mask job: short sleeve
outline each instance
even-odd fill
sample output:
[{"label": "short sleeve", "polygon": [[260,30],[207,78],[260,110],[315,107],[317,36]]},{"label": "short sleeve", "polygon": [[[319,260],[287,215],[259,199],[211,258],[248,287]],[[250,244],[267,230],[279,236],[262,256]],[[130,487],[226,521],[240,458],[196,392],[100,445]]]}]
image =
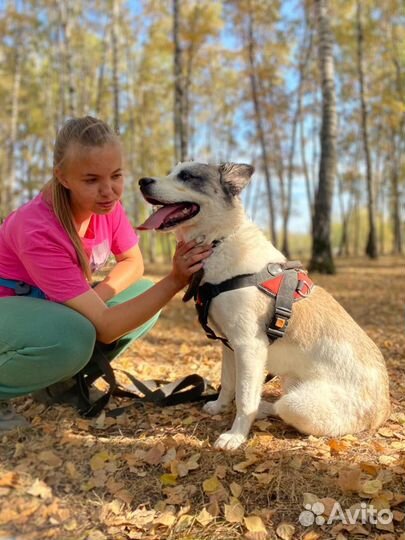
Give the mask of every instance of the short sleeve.
[{"label": "short sleeve", "polygon": [[124,253],[138,244],[139,238],[128,218],[121,203],[118,203],[116,209],[112,217],[112,234],[111,251],[114,255],[118,255]]},{"label": "short sleeve", "polygon": [[33,283],[44,292],[48,299],[59,303],[63,303],[88,291],[90,287],[81,268],[78,263],[76,252],[70,242],[63,243],[54,234],[50,231],[37,231],[30,235],[29,240],[22,245],[20,251],[20,258]]}]

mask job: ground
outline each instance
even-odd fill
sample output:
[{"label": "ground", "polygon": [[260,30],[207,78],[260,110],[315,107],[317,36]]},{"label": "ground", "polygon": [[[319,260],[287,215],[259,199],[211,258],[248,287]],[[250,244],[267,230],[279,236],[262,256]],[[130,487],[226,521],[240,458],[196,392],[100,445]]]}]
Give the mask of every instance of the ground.
[{"label": "ground", "polygon": [[[337,261],[338,274],[334,276],[313,275],[314,280],[332,293],[380,347],[386,359],[391,381],[392,414],[387,423],[375,433],[367,433],[335,439],[306,437],[277,420],[256,421],[247,444],[233,454],[215,450],[212,445],[218,435],[230,425],[231,415],[210,417],[203,413],[200,404],[161,408],[150,405],[134,406],[129,413],[115,420],[102,415],[94,420],[81,419],[69,406],[44,407],[25,397],[16,401],[17,409],[31,421],[31,428],[1,436],[0,444],[0,539],[25,540],[116,540],[139,539],[218,540],[275,538],[286,540],[302,538],[306,540],[357,538],[405,539],[405,394],[404,259],[382,258],[377,261],[358,259]],[[163,312],[160,321],[147,338],[136,344],[119,363],[141,379],[156,378],[172,380],[190,373],[199,373],[218,385],[220,369],[220,345],[207,340],[196,322],[193,305],[183,304],[179,294]],[[266,385],[265,392],[268,397],[277,396],[279,384],[275,381]],[[365,511],[371,503],[380,520]],[[149,267],[148,274],[158,279],[157,271]]]}]

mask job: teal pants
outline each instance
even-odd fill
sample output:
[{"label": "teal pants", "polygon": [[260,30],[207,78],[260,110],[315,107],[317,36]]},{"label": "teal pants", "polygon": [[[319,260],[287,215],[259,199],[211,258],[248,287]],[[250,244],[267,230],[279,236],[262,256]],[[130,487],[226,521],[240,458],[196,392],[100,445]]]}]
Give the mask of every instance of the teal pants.
[{"label": "teal pants", "polygon": [[[0,400],[8,399],[28,394],[46,387],[54,383],[73,376],[88,363],[93,354],[96,338],[95,328],[89,320],[74,310],[64,305],[35,298],[14,296],[0,299]],[[102,345],[104,352],[110,361],[117,357],[134,341],[146,334],[156,324],[159,313],[148,321],[110,345]],[[113,306],[134,298],[154,285],[150,280],[142,279],[114,297],[106,304]]]}]

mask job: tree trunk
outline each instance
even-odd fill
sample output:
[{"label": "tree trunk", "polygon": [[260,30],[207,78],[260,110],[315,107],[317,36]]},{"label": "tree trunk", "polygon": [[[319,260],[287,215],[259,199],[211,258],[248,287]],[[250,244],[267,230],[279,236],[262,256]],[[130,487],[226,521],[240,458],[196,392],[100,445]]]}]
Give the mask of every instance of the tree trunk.
[{"label": "tree trunk", "polygon": [[187,154],[187,145],[185,119],[185,107],[184,84],[183,74],[182,53],[180,42],[179,28],[180,12],[180,4],[179,0],[173,0],[173,33],[174,55],[174,139],[175,143],[174,154],[175,162],[181,161],[185,161]]},{"label": "tree trunk", "polygon": [[15,189],[16,175],[15,150],[17,142],[17,134],[19,113],[20,93],[21,77],[22,55],[21,44],[17,43],[15,49],[15,62],[12,93],[11,100],[11,107],[10,128],[7,149],[5,175],[5,181],[0,190],[0,214],[6,217],[14,208]]},{"label": "tree trunk", "polygon": [[119,46],[118,42],[119,28],[120,4],[120,0],[113,0],[113,9],[111,35],[112,59],[112,72],[113,94],[113,124],[115,132],[119,134],[120,128],[120,106],[119,99],[120,95],[119,80],[119,75],[118,73],[119,69],[118,62],[119,52],[118,50]]},{"label": "tree trunk", "polygon": [[275,222],[274,198],[273,194],[269,163],[266,146],[263,127],[261,109],[259,99],[256,77],[254,50],[254,40],[253,17],[251,8],[248,15],[248,32],[247,43],[250,72],[250,80],[252,97],[254,108],[256,127],[260,145],[262,158],[263,170],[265,177],[269,211],[270,234],[270,238],[273,244],[277,247],[277,235]]},{"label": "tree trunk", "polygon": [[356,20],[357,38],[357,67],[359,80],[361,113],[361,120],[362,136],[365,159],[367,188],[368,208],[368,217],[369,227],[367,244],[365,252],[370,258],[374,259],[378,257],[377,237],[376,233],[375,210],[375,200],[371,160],[369,145],[368,130],[368,114],[365,93],[364,75],[363,46],[364,39],[362,21],[362,9],[361,0],[357,0]]},{"label": "tree trunk", "polygon": [[[402,230],[401,223],[400,200],[399,177],[399,171],[397,159],[392,159],[390,175],[391,177],[391,215],[393,235],[393,254],[402,254],[403,250]],[[391,154],[395,155],[395,142],[393,139],[392,143],[393,149]]]},{"label": "tree trunk", "polygon": [[304,133],[303,118],[300,121],[300,141],[301,155],[302,169],[304,174],[306,191],[310,220],[311,232],[313,228],[314,206],[314,201],[313,190],[311,180],[309,176],[308,166],[306,156],[306,146],[305,142]]},{"label": "tree trunk", "polygon": [[[67,112],[71,117],[75,116],[76,109],[75,104],[75,92],[72,62],[72,55],[70,46],[71,36],[71,18],[72,2],[65,2],[62,0],[58,0],[58,4],[60,20],[60,25],[59,42],[61,57],[61,84],[62,112],[63,120],[64,120]],[[66,90],[67,92],[67,100],[66,97]]]},{"label": "tree trunk", "polygon": [[103,34],[101,59],[98,69],[97,89],[95,109],[96,115],[100,115],[102,108],[102,104],[104,85],[104,76],[106,59],[108,46],[108,42],[106,38],[106,29]]},{"label": "tree trunk", "polygon": [[319,173],[319,182],[316,196],[313,229],[313,237],[312,252],[310,264],[310,270],[331,274],[336,272],[332,254],[330,235],[331,231],[331,213],[334,183],[336,172],[336,141],[337,123],[336,102],[334,80],[334,63],[332,47],[332,41],[329,23],[328,0],[314,0],[317,11],[317,16],[319,36],[319,55],[322,84],[322,122],[320,138],[321,151]]}]

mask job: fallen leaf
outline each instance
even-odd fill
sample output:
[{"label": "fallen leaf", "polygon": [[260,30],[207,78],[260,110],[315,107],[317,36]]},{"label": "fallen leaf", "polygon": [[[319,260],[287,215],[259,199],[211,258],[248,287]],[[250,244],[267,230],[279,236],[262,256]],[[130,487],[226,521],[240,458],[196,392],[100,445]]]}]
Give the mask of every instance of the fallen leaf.
[{"label": "fallen leaf", "polygon": [[327,443],[331,450],[331,452],[336,454],[347,451],[348,448],[350,448],[350,444],[346,441],[337,439],[331,439],[327,441]]},{"label": "fallen leaf", "polygon": [[49,450],[46,450],[39,453],[38,457],[40,461],[52,467],[59,467],[62,463],[62,459],[57,455],[53,452]]},{"label": "fallen leaf", "polygon": [[251,515],[253,516],[248,516],[244,518],[244,523],[246,527],[249,532],[259,532],[267,533],[266,527],[265,526],[262,520],[259,516],[257,516]]},{"label": "fallen leaf", "polygon": [[[320,534],[312,530],[310,531],[309,531],[303,536],[302,540],[317,540],[320,538]],[[341,540],[343,540],[342,538]]]},{"label": "fallen leaf", "polygon": [[282,523],[277,527],[276,532],[277,536],[283,540],[291,540],[292,537],[295,531],[295,526],[289,523]]},{"label": "fallen leaf", "polygon": [[204,480],[203,485],[203,489],[205,493],[209,494],[214,493],[222,489],[224,487],[223,486],[216,476],[214,476]]},{"label": "fallen leaf", "polygon": [[134,495],[129,492],[129,491],[125,489],[120,489],[122,490],[117,491],[114,495],[115,498],[120,500],[128,504],[128,506],[132,502]]},{"label": "fallen leaf", "polygon": [[230,523],[242,523],[245,511],[243,507],[239,501],[234,497],[229,505],[225,504],[224,507],[224,516],[226,521]]},{"label": "fallen leaf", "polygon": [[167,473],[160,476],[160,481],[163,486],[172,486],[176,485],[177,481],[177,474],[173,474]]},{"label": "fallen leaf", "polygon": [[352,467],[354,468],[342,469],[339,472],[339,476],[337,482],[338,486],[340,487],[342,491],[346,492],[347,491],[359,491],[361,488],[361,483],[360,479],[361,475],[361,470],[357,467]]},{"label": "fallen leaf", "polygon": [[102,469],[104,468],[106,463],[110,458],[110,456],[107,451],[104,451],[94,454],[90,460],[90,466],[93,471],[97,471]]},{"label": "fallen leaf", "polygon": [[383,486],[381,481],[377,479],[373,479],[375,480],[370,480],[363,483],[361,487],[361,492],[367,495],[371,495],[372,496],[376,495],[382,490]]},{"label": "fallen leaf", "polygon": [[52,491],[50,487],[44,482],[38,479],[36,479],[29,489],[28,487],[27,493],[45,500],[51,498],[52,498]]},{"label": "fallen leaf", "polygon": [[204,508],[204,509],[200,511],[198,515],[196,517],[196,521],[202,525],[204,527],[210,523],[214,518],[214,516],[210,513]]},{"label": "fallen leaf", "polygon": [[194,516],[186,514],[180,517],[175,527],[175,531],[180,531],[185,529],[191,526],[193,522],[194,518]]},{"label": "fallen leaf", "polygon": [[164,454],[165,454],[166,449],[163,443],[159,442],[148,451],[146,453],[144,457],[144,460],[147,464],[152,465],[156,465],[160,463]]},{"label": "fallen leaf", "polygon": [[14,487],[17,485],[18,479],[18,474],[15,472],[9,472],[0,478],[0,486],[3,487]]},{"label": "fallen leaf", "polygon": [[257,462],[259,458],[256,456],[251,456],[250,458],[233,466],[233,470],[238,471],[236,472],[246,473],[248,468],[249,467],[253,464]]},{"label": "fallen leaf", "polygon": [[239,484],[235,482],[232,482],[229,487],[232,494],[235,498],[238,498],[240,495],[242,491],[242,486]]},{"label": "fallen leaf", "polygon": [[173,513],[169,512],[163,512],[162,514],[157,517],[154,521],[154,524],[159,524],[165,526],[169,528],[172,527],[176,520],[176,516]]}]

